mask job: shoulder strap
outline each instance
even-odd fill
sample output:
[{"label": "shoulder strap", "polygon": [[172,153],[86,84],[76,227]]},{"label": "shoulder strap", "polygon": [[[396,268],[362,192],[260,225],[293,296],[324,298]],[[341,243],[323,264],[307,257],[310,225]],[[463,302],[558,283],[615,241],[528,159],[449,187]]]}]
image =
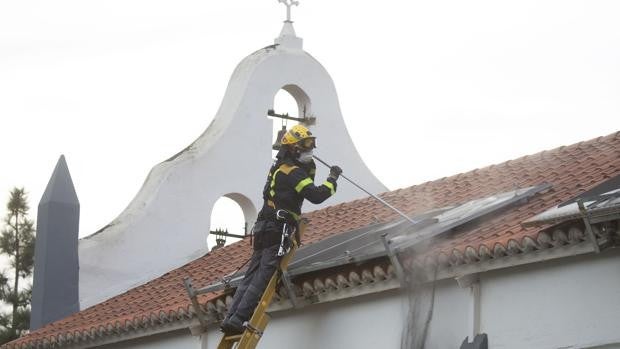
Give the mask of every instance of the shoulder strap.
[{"label": "shoulder strap", "polygon": [[[287,175],[291,173],[294,169],[299,168],[298,166],[293,165],[285,163],[281,165],[276,172],[280,171]],[[275,178],[275,173],[274,176]]]}]

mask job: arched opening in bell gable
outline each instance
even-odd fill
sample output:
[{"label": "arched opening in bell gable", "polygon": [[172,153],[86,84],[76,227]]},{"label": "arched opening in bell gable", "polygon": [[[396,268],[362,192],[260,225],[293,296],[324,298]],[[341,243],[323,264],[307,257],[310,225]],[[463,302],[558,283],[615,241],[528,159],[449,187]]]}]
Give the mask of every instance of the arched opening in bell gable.
[{"label": "arched opening in bell gable", "polygon": [[249,234],[257,213],[256,209],[250,200],[242,194],[236,193],[229,193],[219,198],[215,203],[211,212],[210,223],[210,228],[207,237],[207,245],[210,251],[238,241]]},{"label": "arched opening in bell gable", "polygon": [[[308,96],[298,85],[285,85],[275,94],[272,111],[279,116],[289,116],[291,119],[275,116],[269,116],[273,121],[273,135],[272,139],[274,144],[279,143],[282,132],[300,123],[300,119],[306,119],[303,123],[307,126],[312,124],[311,102]],[[273,150],[271,154],[275,157],[277,150]]]}]

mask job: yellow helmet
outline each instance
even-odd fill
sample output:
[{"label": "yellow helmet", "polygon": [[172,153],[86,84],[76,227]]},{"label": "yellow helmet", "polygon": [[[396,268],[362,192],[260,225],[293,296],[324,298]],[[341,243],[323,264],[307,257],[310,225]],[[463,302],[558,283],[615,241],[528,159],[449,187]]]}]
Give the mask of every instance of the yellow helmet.
[{"label": "yellow helmet", "polygon": [[288,131],[284,135],[281,140],[281,145],[295,145],[299,146],[303,148],[315,148],[315,138],[312,134],[310,130],[306,127],[299,124],[294,126]]}]

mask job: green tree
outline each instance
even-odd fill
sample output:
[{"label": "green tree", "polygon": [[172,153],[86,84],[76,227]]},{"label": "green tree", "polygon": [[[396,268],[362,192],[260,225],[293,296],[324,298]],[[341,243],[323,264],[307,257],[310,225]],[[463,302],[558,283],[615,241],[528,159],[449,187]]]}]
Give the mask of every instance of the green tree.
[{"label": "green tree", "polygon": [[0,253],[8,258],[10,268],[0,273],[0,302],[4,303],[3,309],[8,309],[0,314],[0,344],[15,339],[28,332],[30,317],[30,306],[32,289],[31,285],[25,285],[19,281],[25,281],[32,275],[34,263],[35,230],[33,221],[28,218],[28,210],[27,197],[24,189],[15,188],[11,191],[7,207],[7,214],[4,220],[5,226],[0,235]]}]

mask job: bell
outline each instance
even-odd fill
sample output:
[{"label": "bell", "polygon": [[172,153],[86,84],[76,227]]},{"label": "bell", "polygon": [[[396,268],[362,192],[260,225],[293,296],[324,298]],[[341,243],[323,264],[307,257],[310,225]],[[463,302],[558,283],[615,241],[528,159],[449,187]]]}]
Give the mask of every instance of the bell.
[{"label": "bell", "polygon": [[282,129],[279,131],[278,132],[275,142],[272,147],[273,150],[280,150],[281,146],[281,141],[287,131],[285,125],[282,125]]}]

